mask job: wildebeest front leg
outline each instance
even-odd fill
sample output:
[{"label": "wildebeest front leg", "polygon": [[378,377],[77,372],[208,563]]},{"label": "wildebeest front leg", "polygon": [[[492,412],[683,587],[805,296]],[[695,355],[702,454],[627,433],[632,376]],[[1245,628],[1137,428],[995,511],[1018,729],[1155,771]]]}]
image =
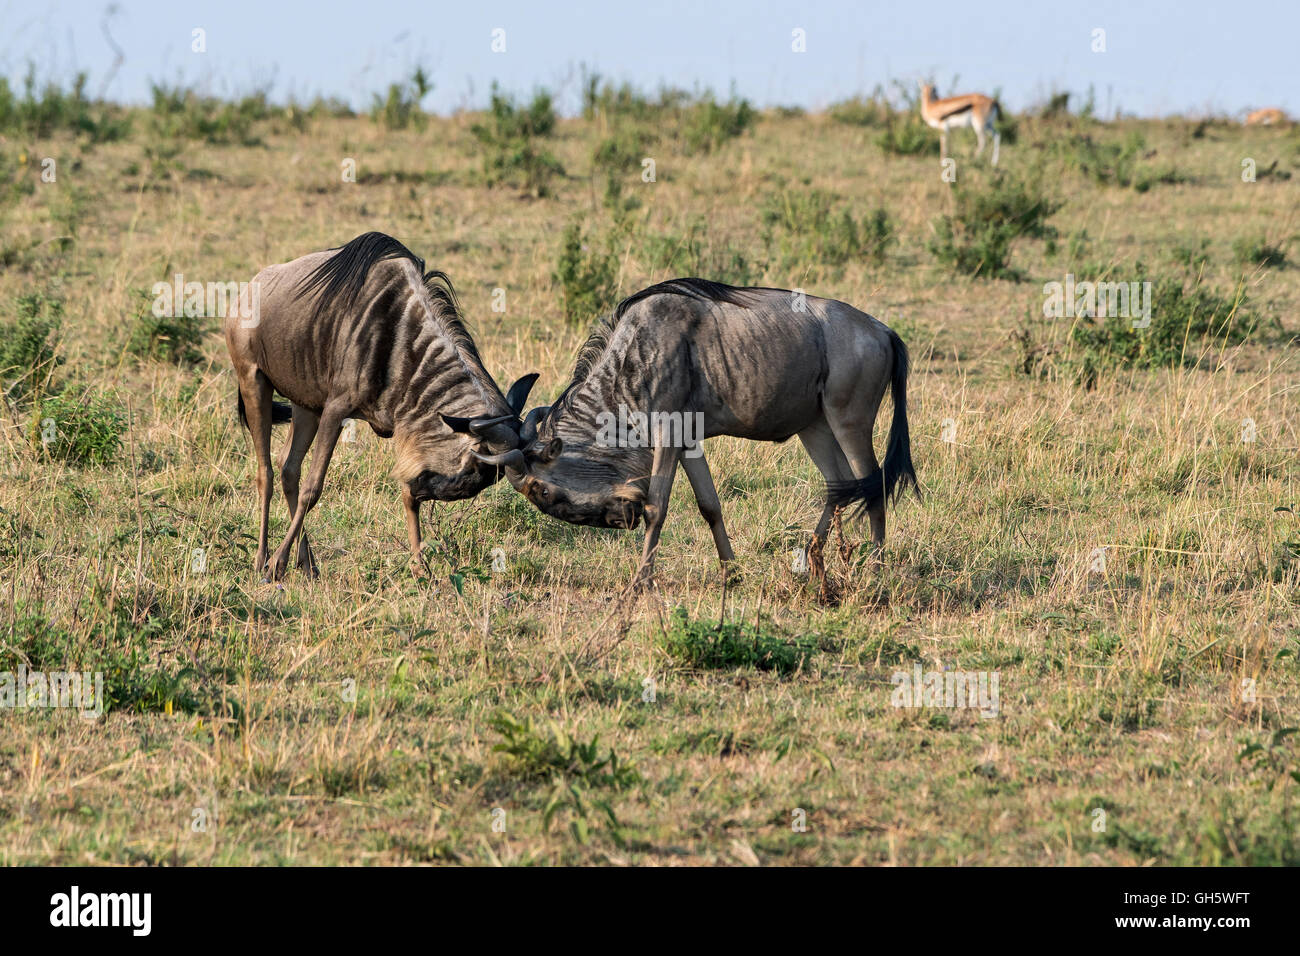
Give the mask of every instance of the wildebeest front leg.
[{"label": "wildebeest front leg", "polygon": [[[283,490],[291,521],[297,510],[301,465],[317,433],[320,417],[310,410],[294,405],[290,434],[281,463],[281,478]],[[297,567],[312,577],[317,576],[318,571],[305,528],[299,537]]]},{"label": "wildebeest front leg", "polygon": [[414,569],[418,571],[426,570],[421,548],[422,543],[419,514],[420,506],[420,501],[414,498],[409,487],[404,486],[402,490],[402,500],[408,535],[408,541],[412,555],[411,562]]},{"label": "wildebeest front leg", "polygon": [[343,421],[350,409],[336,403],[328,403],[321,414],[316,447],[308,476],[301,489],[296,509],[285,538],[275,554],[272,562],[274,581],[282,578],[288,562],[290,549],[302,529],[306,515],[318,501],[321,493],[327,468],[341,431]]},{"label": "wildebeest front leg", "polygon": [[648,584],[653,575],[653,566],[661,529],[665,520],[677,465],[681,455],[681,448],[656,446],[654,450],[653,462],[644,512],[646,524],[646,531],[642,560],[635,579],[637,587]]},{"label": "wildebeest front leg", "polygon": [[701,514],[710,527],[718,553],[720,561],[724,563],[734,559],[734,554],[726,532],[723,520],[720,501],[706,461],[701,449],[696,448],[699,453],[695,458],[683,453],[682,466],[690,482]]}]

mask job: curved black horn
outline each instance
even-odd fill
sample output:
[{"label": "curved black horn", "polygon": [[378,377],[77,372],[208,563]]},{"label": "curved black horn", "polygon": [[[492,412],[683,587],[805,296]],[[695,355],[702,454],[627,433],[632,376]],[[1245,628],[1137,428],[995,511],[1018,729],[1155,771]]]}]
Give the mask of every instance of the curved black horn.
[{"label": "curved black horn", "polygon": [[517,417],[521,414],[530,392],[539,376],[539,373],[531,373],[520,378],[513,383],[505,397],[507,403]]},{"label": "curved black horn", "polygon": [[481,462],[521,473],[527,470],[527,461],[522,451],[518,449],[512,449],[503,453],[491,455],[485,455],[477,452],[473,453],[475,458]]},{"label": "curved black horn", "polygon": [[512,415],[504,415],[491,418],[463,418],[454,416],[440,415],[443,420],[453,432],[472,434],[477,437],[481,437],[495,426],[515,420],[516,416]]},{"label": "curved black horn", "polygon": [[522,444],[528,444],[536,440],[538,425],[550,411],[551,406],[539,406],[529,411],[522,424],[520,431],[520,439]]}]

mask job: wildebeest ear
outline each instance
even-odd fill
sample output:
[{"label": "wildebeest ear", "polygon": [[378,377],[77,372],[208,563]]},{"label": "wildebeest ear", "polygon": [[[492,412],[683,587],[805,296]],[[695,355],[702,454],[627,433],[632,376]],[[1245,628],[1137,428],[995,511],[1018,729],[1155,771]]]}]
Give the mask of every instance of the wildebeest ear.
[{"label": "wildebeest ear", "polygon": [[521,414],[530,392],[539,376],[539,373],[531,373],[520,378],[513,383],[506,396],[507,403],[516,416]]},{"label": "wildebeest ear", "polygon": [[440,416],[446,425],[454,432],[459,433],[468,434],[470,430],[471,418],[456,417],[443,414]]},{"label": "wildebeest ear", "polygon": [[555,437],[550,441],[540,453],[536,456],[538,461],[542,463],[548,463],[558,458],[562,451],[563,447],[563,442],[559,437]]}]

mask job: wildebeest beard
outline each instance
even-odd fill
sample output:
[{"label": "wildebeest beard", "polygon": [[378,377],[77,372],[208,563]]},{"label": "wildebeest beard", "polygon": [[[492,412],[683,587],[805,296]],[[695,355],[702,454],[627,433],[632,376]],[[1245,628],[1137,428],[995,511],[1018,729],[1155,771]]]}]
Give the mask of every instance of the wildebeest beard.
[{"label": "wildebeest beard", "polygon": [[418,501],[454,501],[472,497],[495,482],[499,476],[499,470],[491,466],[482,465],[460,472],[447,475],[432,471],[426,470],[410,483],[412,497]]}]

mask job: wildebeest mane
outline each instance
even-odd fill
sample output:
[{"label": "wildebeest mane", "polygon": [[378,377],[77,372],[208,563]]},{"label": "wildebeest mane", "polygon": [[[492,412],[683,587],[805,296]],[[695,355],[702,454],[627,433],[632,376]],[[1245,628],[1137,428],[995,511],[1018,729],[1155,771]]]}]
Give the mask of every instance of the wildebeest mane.
[{"label": "wildebeest mane", "polygon": [[705,279],[688,277],[668,280],[639,291],[621,301],[612,312],[599,319],[579,353],[571,383],[553,405],[552,416],[562,408],[570,395],[587,377],[606,349],[614,331],[631,307],[653,295],[674,294],[711,302],[745,305],[745,294],[753,291]]},{"label": "wildebeest mane", "polygon": [[479,357],[475,344],[462,318],[456,293],[449,277],[440,270],[425,271],[425,261],[396,239],[384,233],[374,231],[364,234],[333,250],[334,254],[305,277],[297,288],[297,296],[304,297],[320,292],[312,316],[316,320],[327,307],[336,306],[349,310],[355,307],[370,270],[376,263],[391,259],[406,259],[412,262],[421,276],[423,286],[439,313],[433,317],[440,319],[456,344],[475,358]]}]

